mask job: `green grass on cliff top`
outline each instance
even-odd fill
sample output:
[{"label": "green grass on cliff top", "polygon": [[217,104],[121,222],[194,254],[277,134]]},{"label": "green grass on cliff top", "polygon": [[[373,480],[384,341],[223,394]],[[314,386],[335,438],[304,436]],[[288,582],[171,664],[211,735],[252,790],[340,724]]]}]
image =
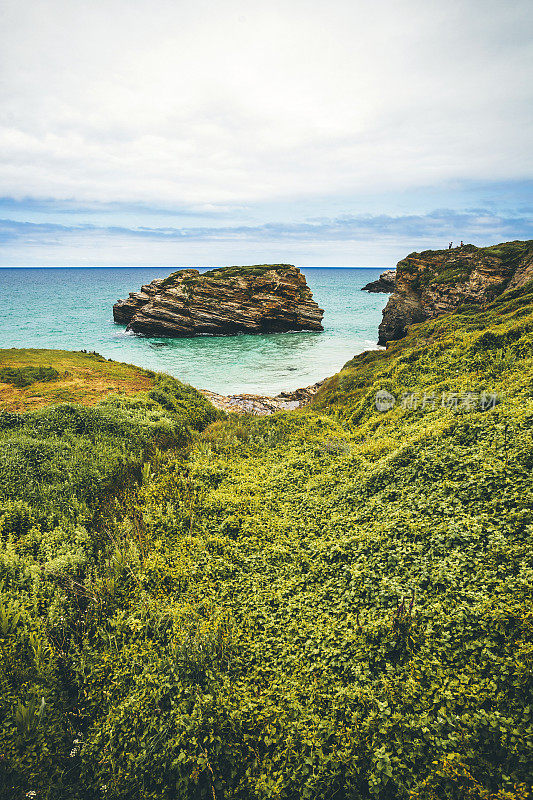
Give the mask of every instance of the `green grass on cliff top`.
[{"label": "green grass on cliff top", "polygon": [[449,249],[414,252],[398,263],[397,270],[401,271],[412,272],[414,263],[417,269],[423,268],[414,281],[413,288],[435,284],[445,284],[450,285],[459,284],[467,281],[476,264],[472,256],[486,257],[492,265],[499,261],[503,274],[517,267],[521,260],[533,254],[533,240],[527,241],[513,241],[483,248],[479,248],[471,244]]},{"label": "green grass on cliff top", "polygon": [[533,240],[515,240],[485,247],[477,247],[472,244],[465,244],[461,249],[458,245],[451,249],[431,250],[410,253],[406,258],[417,257],[429,257],[437,255],[456,255],[461,253],[486,255],[495,257],[503,260],[507,262],[518,261],[529,253],[533,248]]},{"label": "green grass on cliff top", "polygon": [[210,270],[203,274],[211,278],[222,279],[233,277],[255,277],[260,276],[270,271],[274,270],[283,274],[286,270],[294,269],[293,265],[281,264],[274,264],[270,265],[233,266]]},{"label": "green grass on cliff top", "polygon": [[[270,271],[274,270],[282,274],[290,269],[294,269],[294,265],[280,264],[266,265],[233,266],[217,268],[207,271],[197,276],[186,277],[184,282],[195,283],[204,276],[211,279],[220,280],[236,277],[258,277]],[[160,288],[170,285],[182,275],[184,271],[180,270],[169,275],[163,282]]]}]

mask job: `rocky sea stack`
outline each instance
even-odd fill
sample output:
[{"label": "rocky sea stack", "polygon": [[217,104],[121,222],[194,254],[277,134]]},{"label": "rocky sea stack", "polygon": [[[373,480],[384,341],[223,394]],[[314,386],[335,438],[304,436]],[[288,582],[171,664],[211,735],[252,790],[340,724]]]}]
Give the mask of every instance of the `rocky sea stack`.
[{"label": "rocky sea stack", "polygon": [[520,288],[533,279],[533,240],[525,241],[514,241],[483,248],[467,245],[450,249],[435,251],[414,252],[398,263],[394,290],[383,312],[383,319],[379,327],[378,344],[383,345],[390,341],[401,339],[405,334],[409,325],[450,313],[464,305],[481,305],[492,302],[496,297],[508,289]]},{"label": "rocky sea stack", "polygon": [[127,324],[127,329],[148,336],[175,337],[193,337],[197,335],[228,335],[242,333],[261,333],[297,330],[321,331],[323,312],[313,299],[304,275],[295,266],[281,264],[232,267],[213,269],[201,274],[195,269],[184,269],[173,273],[166,278],[152,281],[113,306],[114,322]]},{"label": "rocky sea stack", "polygon": [[362,291],[367,291],[373,293],[390,293],[394,291],[396,276],[396,270],[387,270],[381,274],[377,280],[370,282],[363,287],[362,286]]}]

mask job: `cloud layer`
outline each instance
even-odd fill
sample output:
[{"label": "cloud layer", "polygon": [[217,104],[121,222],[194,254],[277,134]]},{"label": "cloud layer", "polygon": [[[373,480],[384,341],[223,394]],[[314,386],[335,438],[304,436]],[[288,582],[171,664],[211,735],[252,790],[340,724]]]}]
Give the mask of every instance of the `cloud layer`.
[{"label": "cloud layer", "polygon": [[527,21],[532,17],[526,2],[407,0],[403,2],[271,2],[149,2],[54,0],[46,2],[3,0],[1,70],[3,76],[0,179],[4,194],[103,200],[200,203],[205,204],[427,184],[450,179],[532,178],[531,129],[533,106],[528,100],[532,82]]},{"label": "cloud layer", "polygon": [[[242,262],[259,263],[267,253],[275,262],[290,256],[301,265],[358,265],[377,266],[394,263],[416,244],[420,248],[438,246],[445,247],[450,236],[456,240],[474,241],[478,244],[488,244],[493,241],[528,237],[532,235],[531,219],[527,217],[503,216],[485,208],[460,213],[445,209],[428,214],[395,216],[348,216],[302,223],[274,223],[217,227],[163,228],[80,225],[39,224],[0,219],[0,245],[10,257],[8,263],[14,266],[25,264],[28,250],[34,248],[47,254],[43,265],[67,266],[72,263],[73,254],[83,252],[88,264],[109,265],[165,264],[171,266],[215,263],[219,265]],[[217,253],[217,262],[210,260],[209,253]]]},{"label": "cloud layer", "polygon": [[[308,203],[315,198],[329,198],[333,213],[349,212],[349,200],[388,195],[471,182],[521,181],[533,178],[531,131],[533,117],[531,60],[532,20],[529,0],[383,0],[281,1],[135,0],[47,0],[2,0],[0,7],[0,195],[17,200],[63,201],[75,208],[83,225],[85,205],[110,206],[110,220],[114,220],[113,204],[136,206],[138,225],[148,224],[144,215],[154,208],[211,221],[217,229],[231,218],[234,231],[250,220],[250,208],[269,204],[269,218],[284,222],[288,204]],[[334,228],[341,238],[345,228]]]}]

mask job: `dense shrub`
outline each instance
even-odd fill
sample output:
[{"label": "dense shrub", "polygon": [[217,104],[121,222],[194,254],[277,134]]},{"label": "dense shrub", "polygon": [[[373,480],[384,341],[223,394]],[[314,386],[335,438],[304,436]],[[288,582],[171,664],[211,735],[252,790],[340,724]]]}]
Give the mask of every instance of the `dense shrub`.
[{"label": "dense shrub", "polygon": [[[114,582],[122,579],[130,561],[136,563],[134,549],[121,550],[113,545],[112,517],[121,503],[132,502],[146,464],[161,461],[164,449],[184,447],[193,434],[216,418],[216,412],[196,391],[169,378],[159,378],[163,396],[173,398],[173,409],[151,397],[111,397],[92,409],[67,403],[26,414],[0,413],[0,644],[2,659],[0,670],[0,753],[0,796],[17,799],[34,790],[37,797],[73,797],[73,773],[78,774],[81,725],[78,702],[80,688],[76,678],[75,649],[105,615],[114,593]],[[87,798],[96,796],[92,787],[87,789]]]},{"label": "dense shrub", "polygon": [[20,368],[10,367],[6,367],[0,368],[0,382],[9,383],[19,387],[25,387],[39,381],[46,382],[56,380],[60,377],[59,371],[52,367],[37,367],[28,366]]}]

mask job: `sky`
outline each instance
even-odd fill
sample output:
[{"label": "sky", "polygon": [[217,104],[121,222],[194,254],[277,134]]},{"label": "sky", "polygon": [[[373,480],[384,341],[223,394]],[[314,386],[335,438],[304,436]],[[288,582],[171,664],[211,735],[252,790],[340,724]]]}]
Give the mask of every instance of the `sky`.
[{"label": "sky", "polygon": [[0,0],[0,266],[206,265],[287,262],[303,266],[390,266],[410,251],[441,247],[459,239],[479,245],[533,236],[533,10],[530,0],[274,0],[150,0]]}]

